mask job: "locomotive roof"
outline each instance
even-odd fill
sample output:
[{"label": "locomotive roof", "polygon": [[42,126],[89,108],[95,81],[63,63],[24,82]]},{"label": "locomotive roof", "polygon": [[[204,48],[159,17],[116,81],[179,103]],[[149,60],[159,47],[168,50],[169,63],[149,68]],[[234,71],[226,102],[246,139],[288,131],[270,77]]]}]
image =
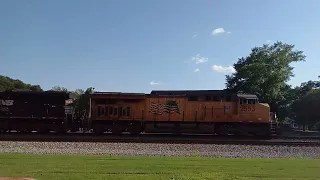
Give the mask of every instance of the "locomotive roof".
[{"label": "locomotive roof", "polygon": [[226,95],[233,95],[238,97],[239,98],[252,99],[256,99],[258,98],[256,95],[252,94],[237,93],[233,93],[231,90],[225,89],[223,90],[169,90],[157,90],[151,91],[151,95],[176,95],[195,96],[202,96],[219,95],[217,96]]},{"label": "locomotive roof", "polygon": [[140,93],[135,93],[115,92],[95,92],[91,95],[96,96],[106,96],[110,97],[111,96],[115,96],[130,97],[143,98],[146,96],[190,96],[229,96],[239,99],[237,98],[254,99],[258,99],[257,95],[251,94],[239,93],[235,93],[230,90],[226,89],[222,90],[152,90],[150,94]]},{"label": "locomotive roof", "polygon": [[56,91],[4,91],[0,92],[1,93],[16,94],[66,94],[70,92]]},{"label": "locomotive roof", "polygon": [[131,95],[136,96],[143,96],[146,94],[144,93],[131,93],[117,92],[95,92],[92,94],[97,95],[126,95],[133,96]]},{"label": "locomotive roof", "polygon": [[155,90],[151,91],[151,94],[156,95],[171,95],[169,94],[176,95],[209,95],[213,95],[232,94],[232,92],[228,90]]},{"label": "locomotive roof", "polygon": [[55,91],[2,91],[4,92],[0,92],[0,95],[3,96],[20,96],[18,97],[22,96],[39,95],[48,96],[46,95],[51,96],[65,96],[67,98],[71,98],[72,93],[67,92]]},{"label": "locomotive roof", "polygon": [[237,94],[238,99],[239,98],[252,99],[257,99],[259,98],[255,95],[251,94]]}]

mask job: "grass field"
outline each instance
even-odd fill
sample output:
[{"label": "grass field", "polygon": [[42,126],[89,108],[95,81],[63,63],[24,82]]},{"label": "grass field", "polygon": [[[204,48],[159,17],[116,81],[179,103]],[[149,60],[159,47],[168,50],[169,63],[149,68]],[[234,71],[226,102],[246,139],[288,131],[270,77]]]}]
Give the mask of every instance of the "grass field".
[{"label": "grass field", "polygon": [[64,155],[35,155],[13,154],[0,154],[0,177],[29,177],[41,180],[69,180],[71,179],[84,180],[123,179],[152,179],[156,180],[163,179],[167,180],[172,179],[176,180],[181,179],[212,179],[216,180],[223,179],[241,180],[244,179],[248,180],[277,179],[290,179],[320,180],[320,159],[230,159],[208,158],[202,158],[194,157],[190,158],[152,157],[121,157],[92,155],[88,156]]}]

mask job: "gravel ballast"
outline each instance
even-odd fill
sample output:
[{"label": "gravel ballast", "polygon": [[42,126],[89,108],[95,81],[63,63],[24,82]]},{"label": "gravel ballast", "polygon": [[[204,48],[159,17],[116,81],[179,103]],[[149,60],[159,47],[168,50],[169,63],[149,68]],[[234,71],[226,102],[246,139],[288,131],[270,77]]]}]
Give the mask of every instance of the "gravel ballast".
[{"label": "gravel ballast", "polygon": [[103,155],[103,154],[110,155],[122,155],[137,156],[141,155],[148,156],[188,156],[211,157],[243,158],[320,158],[320,147],[275,146],[242,145],[221,145],[199,144],[168,144],[134,143],[99,143],[77,142],[27,142],[5,141],[0,141],[0,153],[16,153],[39,154],[79,154],[84,155],[88,154]]}]

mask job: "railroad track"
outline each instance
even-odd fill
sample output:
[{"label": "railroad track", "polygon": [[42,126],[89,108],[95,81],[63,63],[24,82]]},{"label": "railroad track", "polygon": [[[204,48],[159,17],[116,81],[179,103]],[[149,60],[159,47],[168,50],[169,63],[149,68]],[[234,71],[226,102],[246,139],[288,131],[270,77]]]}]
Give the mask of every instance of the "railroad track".
[{"label": "railroad track", "polygon": [[113,135],[109,134],[101,135],[97,135],[89,133],[68,133],[63,135],[55,134],[47,134],[25,133],[5,133],[0,135],[0,141],[30,141],[53,142],[106,142],[139,143],[171,143],[194,144],[222,144],[255,145],[271,145],[294,146],[320,146],[320,140],[314,140],[310,139],[306,140],[300,139],[280,138],[279,137],[266,139],[250,137],[241,137],[225,136],[203,135],[183,135],[161,134],[143,134],[135,136],[125,134],[121,135]]}]

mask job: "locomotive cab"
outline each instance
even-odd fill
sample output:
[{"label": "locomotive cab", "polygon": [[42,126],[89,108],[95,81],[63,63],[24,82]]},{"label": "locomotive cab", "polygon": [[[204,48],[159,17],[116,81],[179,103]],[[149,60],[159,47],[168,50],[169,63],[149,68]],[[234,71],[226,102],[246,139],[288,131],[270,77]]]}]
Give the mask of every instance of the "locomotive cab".
[{"label": "locomotive cab", "polygon": [[260,103],[257,96],[256,95],[248,94],[237,94],[238,99],[237,103],[238,109],[238,116],[241,121],[242,125],[240,126],[245,126],[246,130],[249,134],[258,135],[268,135],[270,132],[270,128],[271,124],[269,116],[270,109],[269,105],[264,103]]},{"label": "locomotive cab", "polygon": [[238,99],[238,114],[249,113],[255,113],[256,109],[256,104],[260,103],[259,102],[257,97],[258,96],[254,95],[239,94],[237,95]]}]

